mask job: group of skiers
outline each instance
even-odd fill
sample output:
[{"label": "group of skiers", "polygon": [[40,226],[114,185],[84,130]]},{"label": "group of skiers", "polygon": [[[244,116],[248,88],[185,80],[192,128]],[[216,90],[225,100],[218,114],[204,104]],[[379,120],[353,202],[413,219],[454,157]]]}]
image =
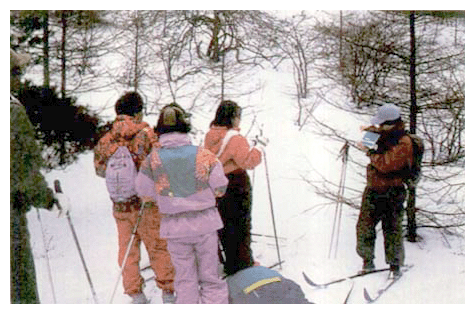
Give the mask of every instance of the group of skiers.
[{"label": "group of skiers", "polygon": [[[224,276],[231,276],[242,270],[255,267],[254,272],[263,272],[253,259],[251,247],[251,185],[246,170],[255,168],[261,161],[263,149],[269,140],[262,137],[256,137],[256,145],[251,146],[247,139],[239,133],[241,109],[234,101],[221,101],[202,147],[193,145],[189,134],[191,127],[189,116],[180,105],[173,103],[162,108],[156,127],[152,129],[142,118],[143,100],[137,92],[128,92],[119,99],[115,106],[117,116],[111,130],[101,139],[95,149],[94,162],[97,175],[107,178],[107,167],[112,167],[108,162],[120,147],[126,147],[130,153],[138,173],[135,179],[135,195],[122,201],[113,201],[113,214],[117,224],[119,236],[119,266],[126,260],[123,276],[124,292],[130,296],[133,303],[146,303],[147,299],[142,290],[144,281],[140,273],[140,242],[144,240],[157,285],[163,291],[162,298],[164,303],[193,304],[220,304],[229,303],[229,293],[228,284],[219,271],[219,263],[223,262]],[[139,215],[140,220],[132,248],[125,257],[126,251]],[[221,243],[222,256],[218,243]]]},{"label": "group of skiers", "polygon": [[[147,303],[149,299],[143,294],[144,280],[140,272],[140,244],[144,243],[164,303],[309,303],[298,285],[254,260],[251,248],[251,209],[252,191],[247,171],[260,165],[268,139],[258,136],[253,143],[239,133],[242,108],[229,99],[220,103],[202,146],[194,145],[189,135],[191,129],[190,116],[179,104],[172,103],[162,108],[155,129],[143,120],[143,100],[137,92],[127,92],[116,101],[115,109],[117,116],[110,130],[99,141],[94,152],[94,164],[97,175],[106,179],[113,204],[112,211],[118,230],[118,263],[121,268],[124,293],[130,296],[133,303]],[[405,197],[405,187],[397,172],[412,163],[412,144],[405,132],[399,108],[394,105],[384,105],[372,120],[372,126],[365,129],[380,134],[377,150],[373,150],[360,145],[371,159],[367,169],[367,184],[357,225],[357,252],[363,260],[363,272],[374,269],[375,226],[381,219],[385,240],[386,262],[390,264],[392,273],[397,276],[404,261],[402,230],[403,204]],[[48,188],[40,172],[41,164],[40,152],[34,140],[33,129],[22,105],[11,96],[11,197],[10,206],[11,222],[11,303],[38,303],[33,259],[30,248],[25,214],[31,206],[51,208],[55,202],[54,193]],[[110,191],[119,187],[121,182],[110,177],[111,161],[121,146],[126,149],[128,158],[132,160],[134,168],[132,196],[122,199]],[[18,69],[27,62],[11,49],[11,77],[17,75]],[[224,276],[219,270],[222,263]]]}]

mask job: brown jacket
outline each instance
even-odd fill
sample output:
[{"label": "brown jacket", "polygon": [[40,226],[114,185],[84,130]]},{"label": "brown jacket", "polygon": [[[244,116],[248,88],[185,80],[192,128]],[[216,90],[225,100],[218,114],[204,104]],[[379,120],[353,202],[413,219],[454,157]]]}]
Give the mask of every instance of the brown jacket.
[{"label": "brown jacket", "polygon": [[385,151],[379,154],[370,154],[370,163],[367,167],[367,186],[381,192],[385,192],[391,187],[404,187],[402,176],[397,172],[399,172],[408,166],[412,166],[413,162],[412,141],[406,134],[399,138],[396,144],[391,146]]}]

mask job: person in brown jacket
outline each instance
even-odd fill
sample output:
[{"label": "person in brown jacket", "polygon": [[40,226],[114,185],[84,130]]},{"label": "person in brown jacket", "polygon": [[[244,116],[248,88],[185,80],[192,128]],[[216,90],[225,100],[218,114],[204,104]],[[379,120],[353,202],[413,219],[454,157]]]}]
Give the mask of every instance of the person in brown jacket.
[{"label": "person in brown jacket", "polygon": [[[123,276],[124,293],[132,297],[132,303],[147,303],[148,301],[142,291],[144,280],[140,273],[140,247],[142,240],[148,252],[151,266],[155,274],[156,285],[162,290],[163,303],[174,303],[174,270],[167,247],[167,243],[165,239],[160,238],[160,226],[161,216],[155,203],[147,201],[142,215],[132,247],[126,260]],[[143,102],[141,96],[134,92],[127,92],[114,104],[117,115],[111,130],[102,137],[95,148],[94,163],[97,176],[105,177],[108,160],[120,146],[126,146],[130,152],[137,170],[151,151],[153,146],[158,144],[158,138],[154,131],[146,122],[142,121],[142,114]],[[138,196],[132,196],[132,198],[124,202],[113,202],[113,215],[117,224],[118,234],[119,253],[118,264],[122,265],[129,241],[132,236],[133,230],[138,219],[142,203]]]},{"label": "person in brown jacket", "polygon": [[363,271],[369,271],[375,268],[373,260],[376,235],[376,226],[381,220],[384,238],[385,254],[386,263],[390,265],[390,272],[393,277],[401,276],[400,267],[404,262],[404,253],[402,224],[404,212],[404,203],[406,195],[406,191],[402,175],[404,169],[413,164],[412,141],[406,134],[399,107],[392,104],[386,104],[380,108],[376,115],[371,120],[372,126],[363,128],[363,130],[380,134],[376,149],[369,149],[360,144],[360,148],[364,150],[370,158],[370,162],[367,167],[367,184],[362,197],[362,205],[356,227],[357,239],[356,251],[363,260]]}]

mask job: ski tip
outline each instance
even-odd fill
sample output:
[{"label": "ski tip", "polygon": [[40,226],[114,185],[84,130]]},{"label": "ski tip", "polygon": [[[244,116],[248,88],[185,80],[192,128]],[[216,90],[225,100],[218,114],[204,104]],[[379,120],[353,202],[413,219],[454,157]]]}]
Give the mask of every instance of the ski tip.
[{"label": "ski tip", "polygon": [[321,285],[314,282],[304,273],[306,272],[302,272],[302,274],[304,278],[305,281],[311,286],[315,288],[321,289],[319,288],[325,288],[325,285]]},{"label": "ski tip", "polygon": [[373,300],[370,296],[366,288],[364,288],[363,292],[365,300],[369,303],[373,302]]},{"label": "ski tip", "polygon": [[314,284],[310,279],[305,273],[305,272],[302,271],[302,274],[304,279],[308,284],[312,285]]},{"label": "ski tip", "polygon": [[304,273],[306,272],[302,272],[303,277],[306,282],[311,285],[313,286],[316,284]]}]

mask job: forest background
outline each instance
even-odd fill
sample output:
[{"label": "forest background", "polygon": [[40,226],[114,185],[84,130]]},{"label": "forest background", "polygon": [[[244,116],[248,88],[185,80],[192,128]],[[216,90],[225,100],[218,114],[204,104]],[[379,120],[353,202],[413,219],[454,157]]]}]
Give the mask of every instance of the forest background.
[{"label": "forest background", "polygon": [[10,46],[17,51],[30,53],[33,61],[26,70],[24,86],[15,93],[24,104],[37,132],[49,171],[66,169],[91,150],[97,141],[110,127],[114,117],[113,104],[125,90],[137,90],[146,101],[145,120],[154,126],[160,108],[171,102],[177,102],[193,115],[193,138],[200,142],[220,99],[233,99],[244,107],[243,132],[250,137],[270,131],[272,122],[267,119],[262,101],[262,92],[273,78],[284,72],[281,92],[291,101],[281,101],[275,96],[275,110],[281,110],[298,131],[324,147],[323,159],[346,163],[347,186],[342,194],[342,174],[318,166],[322,161],[308,161],[312,169],[295,177],[316,195],[318,202],[302,212],[310,212],[340,204],[357,214],[364,185],[366,157],[355,153],[360,136],[354,129],[373,115],[382,103],[396,103],[401,107],[410,132],[422,137],[426,145],[422,179],[408,204],[407,235],[411,242],[423,241],[416,230],[431,229],[445,236],[465,237],[465,11],[355,11],[351,10],[317,11],[202,10],[172,11],[141,10],[127,11],[54,10],[44,11],[10,11]]}]

